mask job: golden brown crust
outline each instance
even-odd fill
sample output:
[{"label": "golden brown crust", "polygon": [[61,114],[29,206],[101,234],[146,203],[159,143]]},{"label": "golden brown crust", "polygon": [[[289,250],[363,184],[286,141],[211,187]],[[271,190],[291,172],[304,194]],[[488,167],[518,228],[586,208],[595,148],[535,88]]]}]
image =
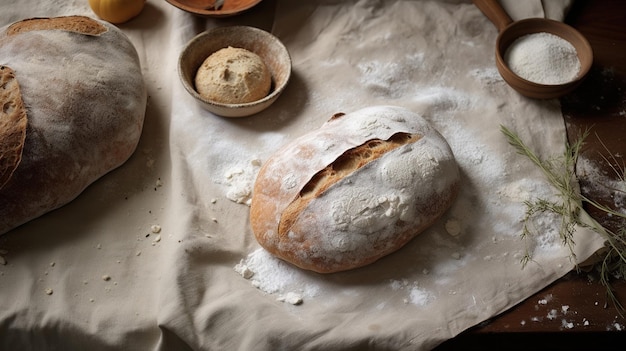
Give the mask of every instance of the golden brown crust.
[{"label": "golden brown crust", "polygon": [[337,114],[319,129],[306,134],[280,149],[266,162],[258,173],[253,192],[250,216],[251,227],[258,242],[269,252],[301,268],[322,273],[331,273],[365,266],[397,250],[434,223],[452,204],[459,190],[460,174],[452,153],[445,139],[420,116],[402,108],[385,106],[368,108],[345,115]]},{"label": "golden brown crust", "polygon": [[9,36],[31,31],[44,30],[61,30],[75,32],[80,34],[96,36],[102,34],[108,30],[104,25],[97,21],[88,17],[82,16],[68,16],[64,17],[44,18],[38,18],[26,19],[12,24],[7,28],[6,35]]},{"label": "golden brown crust", "polygon": [[27,122],[27,117],[26,110],[24,106],[19,85],[12,69],[6,66],[0,66],[0,105],[2,108],[0,110],[0,190],[8,182],[21,161],[24,144],[26,136]]}]

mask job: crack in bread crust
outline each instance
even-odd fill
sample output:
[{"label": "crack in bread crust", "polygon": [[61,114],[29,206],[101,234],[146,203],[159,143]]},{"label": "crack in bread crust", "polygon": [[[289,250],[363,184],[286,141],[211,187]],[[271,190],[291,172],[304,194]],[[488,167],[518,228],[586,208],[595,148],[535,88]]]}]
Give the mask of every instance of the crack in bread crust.
[{"label": "crack in bread crust", "polygon": [[388,140],[372,139],[363,144],[346,151],[329,165],[314,175],[309,182],[305,184],[298,195],[283,212],[279,223],[278,230],[279,236],[286,235],[300,214],[310,201],[322,195],[331,186],[367,164],[379,158],[385,154],[401,146],[418,141],[421,137],[420,135],[400,132],[393,135]]},{"label": "crack in bread crust", "polygon": [[0,190],[10,180],[15,170],[18,166],[21,160],[26,136],[27,124],[27,115],[22,98],[21,91],[13,70],[7,66],[0,66]]}]

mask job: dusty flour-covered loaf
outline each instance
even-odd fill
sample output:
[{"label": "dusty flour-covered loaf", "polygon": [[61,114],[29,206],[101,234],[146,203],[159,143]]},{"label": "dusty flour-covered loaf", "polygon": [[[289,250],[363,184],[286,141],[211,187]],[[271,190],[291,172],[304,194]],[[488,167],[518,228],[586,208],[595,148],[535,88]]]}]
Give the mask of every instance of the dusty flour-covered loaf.
[{"label": "dusty flour-covered loaf", "polygon": [[265,162],[257,177],[253,191],[250,216],[252,229],[258,242],[271,253],[299,267],[322,273],[330,273],[361,267],[397,250],[428,227],[450,207],[459,190],[460,175],[456,161],[446,140],[421,116],[401,107],[389,106],[373,106],[347,114],[337,114],[317,130],[307,133],[279,150]]},{"label": "dusty flour-covered loaf", "polygon": [[136,50],[126,36],[113,25],[86,17],[85,16],[28,19],[0,28],[0,114],[0,230],[1,234],[73,200],[91,183],[127,160],[136,148],[142,129],[145,112],[147,95]]}]

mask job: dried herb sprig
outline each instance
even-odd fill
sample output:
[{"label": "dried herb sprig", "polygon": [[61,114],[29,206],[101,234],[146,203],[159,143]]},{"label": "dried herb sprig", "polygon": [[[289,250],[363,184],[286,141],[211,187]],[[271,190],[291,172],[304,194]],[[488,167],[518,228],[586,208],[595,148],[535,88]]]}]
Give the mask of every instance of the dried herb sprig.
[{"label": "dried herb sprig", "polygon": [[[563,244],[568,247],[572,255],[572,259],[575,259],[573,234],[577,226],[586,227],[602,235],[607,241],[607,250],[603,251],[604,256],[596,265],[600,274],[600,281],[607,289],[607,294],[619,311],[625,310],[615,295],[611,286],[611,277],[626,279],[626,228],[621,228],[616,232],[607,229],[590,216],[581,216],[584,212],[583,204],[587,204],[610,215],[626,219],[626,214],[619,212],[581,194],[574,185],[576,177],[575,167],[581,148],[589,134],[588,130],[571,144],[567,143],[563,154],[555,158],[543,160],[535,153],[514,133],[502,125],[501,130],[506,137],[510,145],[514,147],[518,153],[526,157],[542,171],[553,187],[557,190],[558,200],[538,199],[524,202],[527,208],[526,214],[523,220],[522,238],[526,238],[533,233],[530,226],[533,217],[543,213],[550,213],[558,216],[562,219],[559,234]],[[521,260],[524,266],[533,259],[528,250]],[[622,182],[625,181],[625,168],[620,170],[614,168]]]}]

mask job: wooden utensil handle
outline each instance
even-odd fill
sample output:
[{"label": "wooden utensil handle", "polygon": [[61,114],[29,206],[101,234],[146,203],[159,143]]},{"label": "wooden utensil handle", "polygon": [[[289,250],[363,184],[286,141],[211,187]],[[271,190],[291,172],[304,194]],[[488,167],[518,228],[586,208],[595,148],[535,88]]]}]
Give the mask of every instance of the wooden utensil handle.
[{"label": "wooden utensil handle", "polygon": [[486,17],[493,23],[499,32],[501,32],[505,28],[511,23],[513,22],[510,16],[506,13],[504,9],[497,0],[473,0],[474,5],[481,10]]}]

